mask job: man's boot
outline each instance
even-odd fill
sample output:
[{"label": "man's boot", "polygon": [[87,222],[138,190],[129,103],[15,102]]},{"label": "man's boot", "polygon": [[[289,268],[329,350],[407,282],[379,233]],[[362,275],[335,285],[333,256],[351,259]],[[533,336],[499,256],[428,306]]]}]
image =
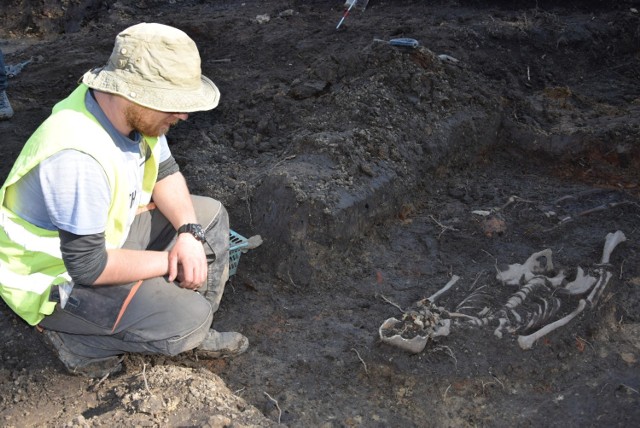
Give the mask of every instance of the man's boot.
[{"label": "man's boot", "polygon": [[248,339],[242,334],[235,332],[220,332],[210,329],[204,341],[196,348],[196,352],[199,357],[206,358],[221,358],[237,356],[243,353],[248,349],[249,343]]},{"label": "man's boot", "polygon": [[53,351],[64,365],[68,372],[72,374],[94,378],[101,378],[107,375],[116,373],[122,370],[122,356],[114,356],[103,358],[89,358],[78,355],[72,352],[66,345],[58,333],[50,330],[44,330],[42,333],[44,341]]}]

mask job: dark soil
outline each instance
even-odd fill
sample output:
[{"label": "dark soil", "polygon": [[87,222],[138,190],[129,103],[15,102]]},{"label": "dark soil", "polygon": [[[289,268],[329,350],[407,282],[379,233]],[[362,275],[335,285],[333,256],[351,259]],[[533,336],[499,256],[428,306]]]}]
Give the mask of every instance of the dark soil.
[{"label": "dark soil", "polygon": [[[640,1],[370,1],[366,10],[353,10],[339,29],[335,28],[344,10],[342,1],[258,1],[122,0],[114,3],[94,0],[7,0],[0,11],[0,46],[9,65],[33,59],[10,83],[9,96],[17,113],[11,121],[0,122],[0,138],[3,149],[0,176],[4,178],[26,139],[86,70],[106,62],[118,31],[142,21],[171,24],[187,32],[200,47],[204,71],[222,91],[221,105],[211,112],[196,114],[170,132],[171,147],[193,192],[219,198],[229,209],[233,229],[245,236],[260,234],[265,243],[241,257],[238,274],[233,276],[213,325],[219,330],[239,330],[251,339],[250,350],[233,360],[198,361],[191,355],[169,358],[128,355],[124,372],[101,381],[69,376],[32,329],[0,305],[0,426],[267,426],[281,424],[292,426],[637,426],[640,422],[640,210],[638,206],[640,154]],[[606,235],[620,229],[628,238],[613,253],[608,268],[614,274],[601,298],[566,325],[537,341],[531,350],[520,349],[517,332],[494,336],[495,324],[476,328],[454,317],[449,335],[432,339],[421,353],[412,354],[381,341],[377,330],[387,318],[396,317],[439,290],[455,275],[462,278],[436,302],[445,316],[477,288],[486,291],[482,305],[495,309],[519,288],[496,281],[496,268],[526,261],[531,254],[549,248],[553,253],[554,274],[563,270],[570,282],[578,267],[597,272]],[[575,310],[580,298],[554,292],[562,305],[549,323]],[[397,47],[381,41],[404,37],[419,41],[418,48]],[[541,294],[522,307],[533,311],[548,295]]]}]

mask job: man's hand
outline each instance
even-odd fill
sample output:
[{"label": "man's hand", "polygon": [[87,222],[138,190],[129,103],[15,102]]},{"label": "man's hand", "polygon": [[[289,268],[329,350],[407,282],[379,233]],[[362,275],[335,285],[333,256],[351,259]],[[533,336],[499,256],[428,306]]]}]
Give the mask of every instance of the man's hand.
[{"label": "man's hand", "polygon": [[169,281],[179,280],[180,287],[190,289],[197,289],[207,282],[207,262],[204,249],[202,243],[195,239],[194,236],[188,233],[183,233],[178,235],[176,243],[169,253]]}]

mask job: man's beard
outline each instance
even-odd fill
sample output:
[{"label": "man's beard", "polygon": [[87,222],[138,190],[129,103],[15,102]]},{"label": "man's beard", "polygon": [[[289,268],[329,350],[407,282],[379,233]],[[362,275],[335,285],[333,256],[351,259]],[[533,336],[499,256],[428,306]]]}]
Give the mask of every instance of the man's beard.
[{"label": "man's beard", "polygon": [[178,120],[170,124],[158,122],[159,123],[151,123],[148,118],[149,116],[146,109],[137,105],[133,104],[127,107],[124,113],[128,124],[134,130],[151,137],[157,137],[161,135],[166,134],[171,126],[176,124]]}]

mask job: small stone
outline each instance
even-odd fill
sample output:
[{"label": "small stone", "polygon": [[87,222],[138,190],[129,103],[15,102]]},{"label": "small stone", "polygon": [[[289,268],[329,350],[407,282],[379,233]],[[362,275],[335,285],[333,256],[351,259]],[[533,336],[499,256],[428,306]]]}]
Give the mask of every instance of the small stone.
[{"label": "small stone", "polygon": [[264,24],[269,22],[271,18],[270,17],[268,14],[264,14],[262,15],[258,15],[256,16],[256,20],[258,23],[259,24]]},{"label": "small stone", "polygon": [[638,361],[633,353],[625,352],[620,353],[622,360],[629,364],[634,364]]}]

